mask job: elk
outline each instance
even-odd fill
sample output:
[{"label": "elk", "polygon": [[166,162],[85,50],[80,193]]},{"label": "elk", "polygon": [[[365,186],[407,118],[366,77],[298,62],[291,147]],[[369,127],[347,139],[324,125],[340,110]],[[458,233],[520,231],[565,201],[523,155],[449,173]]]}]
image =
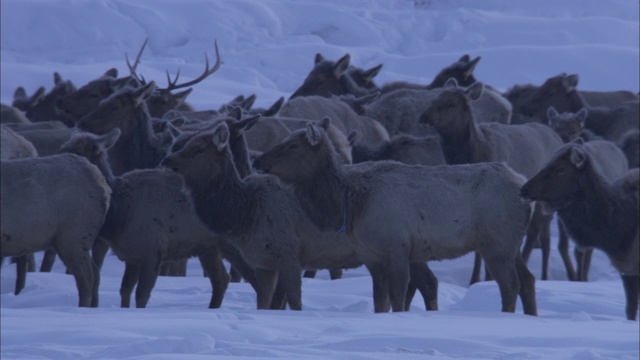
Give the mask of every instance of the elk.
[{"label": "elk", "polygon": [[353,131],[347,136],[352,150],[352,163],[358,163],[366,161],[389,160],[398,161],[407,164],[424,165],[429,166],[446,164],[441,148],[439,136],[429,136],[419,137],[403,134],[394,136],[386,142],[376,147],[366,145],[359,141],[359,135],[357,131]]},{"label": "elk", "polygon": [[102,101],[96,109],[81,118],[77,125],[80,130],[92,132],[101,136],[114,128],[119,128],[121,132],[120,138],[109,151],[109,159],[114,175],[121,175],[128,171],[135,169],[155,168],[166,153],[166,147],[161,140],[152,130],[151,120],[145,100],[150,96],[155,89],[155,84],[153,81],[146,85],[136,88],[129,86],[123,87]]},{"label": "elk", "polygon": [[[325,118],[319,122],[308,124],[305,129],[296,130],[278,146],[264,153],[254,160],[253,167],[265,173],[274,175],[290,186],[306,214],[316,227],[324,231],[342,230],[355,245],[358,256],[368,267],[374,282],[374,300],[376,312],[387,311],[383,305],[390,301],[393,311],[404,311],[411,262],[448,259],[457,257],[475,249],[484,256],[500,288],[503,311],[513,312],[519,293],[527,314],[536,315],[534,278],[522,260],[519,249],[532,210],[518,198],[518,190],[525,180],[503,164],[493,163],[453,166],[415,166],[389,161],[342,165],[331,145],[326,132],[331,119]],[[466,203],[464,207],[454,205],[460,202]],[[487,213],[486,208],[496,209]]]},{"label": "elk", "polygon": [[[497,161],[506,163],[517,172],[529,178],[544,165],[544,161],[552,155],[553,151],[562,145],[562,140],[554,131],[545,125],[534,123],[519,125],[510,125],[494,123],[477,123],[470,104],[479,98],[484,89],[482,83],[477,83],[466,89],[448,87],[432,102],[430,106],[421,116],[419,121],[423,125],[433,127],[441,137],[441,147],[447,164],[462,164]],[[536,205],[532,219],[527,242],[537,240],[531,233],[536,229],[543,231],[540,236],[550,237],[548,229],[553,214],[544,215],[541,208]],[[479,281],[480,260],[477,255],[471,282]],[[546,279],[547,275],[544,271],[542,278]]]},{"label": "elk", "polygon": [[608,140],[616,142],[620,140],[624,133],[630,130],[639,128],[638,120],[640,116],[640,103],[638,99],[624,102],[618,105],[611,106],[593,107],[587,104],[578,92],[577,87],[579,78],[577,74],[568,75],[562,74],[548,79],[545,83],[530,94],[521,105],[519,110],[526,118],[541,122],[546,123],[546,111],[552,106],[559,112],[578,112],[583,108],[587,108],[589,116],[585,119],[585,128]]},{"label": "elk", "polygon": [[[24,88],[20,87],[14,92],[14,106],[20,106],[29,120],[33,122],[46,122],[54,120],[62,121],[67,127],[72,127],[76,124],[71,119],[59,114],[56,106],[57,100],[77,90],[75,85],[69,80],[65,81],[58,72],[54,72],[54,87],[47,93],[41,92],[42,86],[32,97],[28,97]],[[37,102],[33,99],[38,95]]]},{"label": "elk", "polygon": [[96,167],[83,158],[69,153],[50,156],[1,161],[1,197],[0,228],[1,256],[18,256],[47,249],[53,247],[75,278],[79,296],[79,307],[98,306],[99,273],[91,257],[90,251],[106,216],[110,201],[111,191],[104,177]]},{"label": "elk", "polygon": [[118,70],[115,68],[111,68],[100,77],[87,83],[76,90],[66,95],[59,97],[56,101],[55,106],[59,115],[64,117],[69,122],[75,123],[82,117],[95,109],[101,101],[109,96],[122,87],[128,84],[132,78],[128,77],[118,78]]},{"label": "elk", "polygon": [[[113,176],[107,158],[107,151],[117,140],[120,135],[120,130],[116,128],[103,135],[84,133],[76,135],[63,145],[62,150],[86,157],[100,169],[113,190],[111,204],[104,224],[100,231],[100,237],[110,245],[120,260],[126,263],[121,289],[121,307],[129,307],[131,294],[136,285],[136,307],[142,308],[146,307],[159,272],[160,263],[197,255],[210,280],[212,287],[212,295],[209,308],[219,308],[230,279],[222,262],[222,251],[220,241],[198,220],[188,196],[183,190],[183,181],[178,175],[159,169],[133,170],[119,177]],[[250,270],[242,273],[250,283],[254,283]],[[232,261],[241,269],[246,269],[245,265]]]},{"label": "elk", "polygon": [[[196,110],[192,106],[185,102],[186,98],[191,92],[192,88],[176,93],[172,93],[172,91],[189,87],[199,83],[215,72],[221,67],[222,63],[217,43],[215,40],[214,44],[216,55],[216,63],[210,69],[209,58],[205,51],[205,69],[203,73],[195,79],[179,84],[178,81],[180,74],[179,69],[172,81],[168,71],[166,73],[168,85],[166,88],[156,88],[149,98],[147,99],[147,103],[150,115],[155,118],[160,118],[170,110],[175,110],[191,112]],[[137,67],[140,62],[140,59],[148,41],[148,37],[143,43],[137,55],[133,65],[129,61],[128,54],[126,54],[126,61],[132,78],[136,79],[141,85],[147,85],[145,79],[137,74]]]},{"label": "elk", "polygon": [[635,168],[613,182],[609,182],[598,169],[598,164],[589,150],[579,141],[566,144],[560,148],[541,170],[522,186],[519,194],[525,199],[536,201],[544,201],[551,209],[556,211],[572,239],[582,248],[593,248],[601,250],[607,255],[616,269],[620,272],[626,299],[626,318],[633,321],[637,317],[640,276],[640,237],[638,220],[640,191],[640,172]]},{"label": "elk", "polygon": [[[0,143],[1,147],[0,154],[0,159],[5,160],[26,158],[37,157],[37,152],[34,146],[29,141],[12,130],[3,123],[0,127]],[[12,262],[16,263],[17,276],[14,294],[18,295],[24,287],[26,282],[26,273],[29,271],[35,271],[35,259],[33,253],[25,255],[19,256],[12,258]],[[5,260],[2,257],[0,261]]]}]

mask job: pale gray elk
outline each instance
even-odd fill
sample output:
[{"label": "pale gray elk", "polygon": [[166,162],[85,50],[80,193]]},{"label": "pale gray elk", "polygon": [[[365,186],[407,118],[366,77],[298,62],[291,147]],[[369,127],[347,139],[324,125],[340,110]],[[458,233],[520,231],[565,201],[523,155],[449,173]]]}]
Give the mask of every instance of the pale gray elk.
[{"label": "pale gray elk", "polygon": [[2,103],[0,106],[0,123],[5,124],[27,124],[31,123],[27,118],[23,111],[13,106]]},{"label": "pale gray elk", "polygon": [[[13,131],[3,123],[0,127],[0,159],[4,160],[37,157],[37,152],[33,144],[23,137]],[[35,271],[35,259],[32,253],[26,255],[18,256],[12,258],[12,262],[16,263],[16,268],[17,272],[16,283],[14,294],[18,295],[24,287],[26,282],[26,273],[29,271]]]},{"label": "pale gray elk", "polygon": [[372,145],[377,145],[389,139],[389,135],[386,129],[377,121],[369,117],[358,115],[349,105],[344,102],[334,98],[313,95],[293,98],[284,103],[278,114],[279,116],[303,119],[315,121],[324,117],[329,117],[336,120],[333,124],[346,135],[355,129],[360,135],[363,142]]},{"label": "pale gray elk", "polygon": [[608,256],[615,268],[620,272],[626,299],[625,313],[628,320],[633,320],[637,318],[640,275],[640,239],[638,218],[639,214],[640,180],[638,169],[634,169],[612,183],[606,180],[599,171],[591,153],[583,144],[572,142],[559,149],[543,168],[522,187],[520,193],[523,198],[535,201],[543,201],[558,214],[572,239],[582,248],[593,248],[601,250]]},{"label": "pale gray elk", "polygon": [[4,160],[34,157],[38,155],[36,149],[31,142],[8,127],[4,123],[0,127],[0,134],[1,138],[0,145],[0,159]]},{"label": "pale gray elk", "polygon": [[404,311],[411,262],[449,259],[458,257],[475,250],[483,255],[500,288],[503,311],[513,312],[519,293],[527,314],[536,314],[534,278],[522,260],[519,249],[529,220],[531,209],[518,198],[518,190],[526,180],[503,164],[493,163],[453,166],[413,166],[390,161],[342,165],[332,147],[326,133],[330,120],[326,118],[316,123],[309,123],[306,129],[295,131],[278,146],[255,159],[253,166],[266,173],[275,175],[291,186],[306,214],[317,227],[325,231],[344,230],[351,242],[355,244],[358,257],[367,265],[374,280],[374,301],[377,311],[386,311],[380,305],[390,301],[393,311]]},{"label": "pale gray elk", "polygon": [[98,306],[99,273],[91,257],[90,250],[104,222],[109,206],[111,191],[99,169],[83,158],[69,153],[51,156],[1,161],[1,199],[0,226],[1,256],[18,256],[47,249],[53,247],[75,278],[79,296],[79,307]]},{"label": "pale gray elk", "polygon": [[626,156],[628,161],[629,168],[636,168],[640,167],[640,130],[633,129],[626,132],[618,142],[618,146],[622,149]]},{"label": "pale gray elk", "polygon": [[[379,121],[387,130],[391,136],[401,133],[416,135],[433,135],[433,133],[418,124],[419,117],[430,107],[432,102],[446,89],[457,88],[458,86],[455,80],[451,80],[442,88],[428,90],[406,89],[400,89],[384,94],[378,99],[364,106],[366,115]],[[510,106],[506,100],[502,99],[496,91],[487,86],[478,101],[472,102],[472,110],[478,122],[496,122],[506,124],[510,122],[511,111]]]},{"label": "pale gray elk", "polygon": [[[477,123],[471,108],[471,103],[479,98],[484,88],[482,83],[476,83],[467,89],[448,87],[436,98],[421,116],[419,121],[423,125],[433,127],[441,138],[441,147],[447,164],[463,164],[493,161],[504,162],[517,172],[528,178],[537,172],[545,162],[562,143],[560,138],[550,127],[537,123],[518,125],[511,125],[495,123]],[[552,214],[545,215],[540,207],[536,204],[528,234],[529,241],[536,241],[533,234],[545,237],[551,236],[548,230]],[[479,281],[480,260],[477,255],[471,282]],[[546,279],[547,275],[544,271],[542,278]],[[541,233],[535,229],[540,229]]]}]

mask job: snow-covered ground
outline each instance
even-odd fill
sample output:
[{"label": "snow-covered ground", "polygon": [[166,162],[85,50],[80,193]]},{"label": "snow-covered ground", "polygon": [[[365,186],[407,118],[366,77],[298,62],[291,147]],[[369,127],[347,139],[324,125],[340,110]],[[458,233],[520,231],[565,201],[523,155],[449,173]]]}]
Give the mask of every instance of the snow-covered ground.
[{"label": "snow-covered ground", "polygon": [[[14,90],[21,85],[31,94],[40,86],[52,87],[54,70],[79,86],[114,67],[126,75],[125,52],[133,57],[146,37],[150,40],[137,72],[164,87],[166,68],[173,74],[180,68],[184,80],[198,76],[204,68],[204,52],[214,57],[213,43],[217,39],[224,63],[219,71],[195,87],[188,99],[197,109],[213,109],[239,95],[258,94],[257,106],[269,106],[281,96],[290,96],[311,69],[316,52],[334,60],[350,52],[353,65],[366,68],[384,63],[378,82],[405,80],[427,84],[438,71],[464,54],[483,57],[475,71],[477,78],[502,90],[521,83],[541,84],[546,78],[563,72],[580,74],[580,90],[639,90],[639,6],[636,0],[484,0],[352,0],[235,0],[120,0],[1,0],[1,102],[11,103]],[[207,309],[211,289],[196,261],[190,261],[187,278],[159,278],[147,309],[119,309],[119,286],[124,264],[109,255],[102,273],[100,309],[79,309],[74,282],[58,262],[52,273],[29,273],[23,294],[14,297],[15,268],[5,262],[1,275],[1,359],[73,359],[80,358],[195,359],[216,356],[244,358],[439,359],[448,358],[481,359],[639,359],[639,323],[625,320],[623,291],[619,277],[602,253],[595,252],[589,283],[568,283],[555,248],[555,231],[550,273],[553,280],[536,282],[539,317],[523,316],[520,305],[516,314],[501,314],[499,294],[493,281],[467,287],[473,256],[430,264],[440,281],[439,312],[426,312],[418,294],[409,313],[373,314],[370,277],[364,269],[348,270],[342,280],[329,281],[326,271],[303,281],[303,311],[255,311],[255,294],[247,283],[231,284],[220,310]],[[540,274],[540,254],[535,250],[529,264],[536,277]]]}]

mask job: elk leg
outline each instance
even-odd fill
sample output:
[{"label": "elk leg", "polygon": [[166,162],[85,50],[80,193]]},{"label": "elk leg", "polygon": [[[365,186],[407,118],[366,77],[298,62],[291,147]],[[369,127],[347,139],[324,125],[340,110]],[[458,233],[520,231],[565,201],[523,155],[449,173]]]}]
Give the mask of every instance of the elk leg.
[{"label": "elk leg", "polygon": [[203,268],[207,274],[212,288],[212,294],[209,306],[211,309],[220,307],[229,283],[230,277],[224,265],[219,248],[213,246],[209,246],[198,253],[198,257]]},{"label": "elk leg", "polygon": [[140,265],[132,263],[125,263],[125,270],[123,275],[120,289],[121,301],[121,308],[129,308],[130,306],[131,295],[135,286],[138,282],[140,274]]},{"label": "elk leg", "polygon": [[[502,303],[502,312],[515,312],[517,298],[520,291],[520,284],[514,259],[510,259],[503,256],[494,255],[490,254],[483,254],[483,257],[487,265],[494,277],[500,291]],[[499,252],[499,249],[494,252]]]},{"label": "elk leg", "polygon": [[337,269],[329,269],[330,277],[331,280],[334,280],[341,279],[343,275],[343,270],[339,268]]},{"label": "elk leg", "polygon": [[[578,279],[576,272],[574,269],[572,261],[569,255],[569,238],[566,230],[562,222],[558,217],[557,223],[559,234],[559,241],[558,248],[564,264],[566,269],[567,277],[569,281],[577,281]],[[579,261],[578,264],[579,267]]]},{"label": "elk leg", "polygon": [[627,320],[636,320],[638,310],[638,306],[640,285],[640,276],[636,275],[625,275],[621,274],[625,294],[626,302],[625,312]]},{"label": "elk leg", "polygon": [[372,278],[373,288],[374,311],[377,313],[385,312],[389,312],[389,289],[388,278],[384,271],[384,267],[380,264],[367,264],[366,266]]},{"label": "elk leg", "polygon": [[23,255],[21,256],[17,256],[13,258],[16,265],[16,275],[17,275],[14,294],[16,295],[20,294],[20,293],[25,286],[26,282],[26,275],[28,267],[28,255]]},{"label": "elk leg", "polygon": [[158,258],[154,261],[151,259],[141,264],[138,284],[136,288],[136,308],[146,308],[152,291],[159,275],[160,267],[160,259]]},{"label": "elk leg", "polygon": [[93,261],[91,258],[90,251],[82,249],[79,245],[76,247],[58,247],[56,251],[64,264],[74,277],[76,282],[76,286],[79,294],[79,307],[90,307],[92,302],[92,298],[94,290],[94,278],[95,278]]},{"label": "elk leg", "polygon": [[50,249],[45,250],[42,262],[40,268],[40,272],[51,272],[54,263],[57,255],[54,249],[52,248],[48,248]]},{"label": "elk leg", "polygon": [[316,274],[317,274],[317,270],[306,270],[305,272],[304,270],[303,277],[306,278],[315,278]]},{"label": "elk leg", "polygon": [[[419,290],[423,298],[426,310],[430,310],[434,311],[438,309],[437,292],[438,294],[438,281],[426,262],[414,262],[410,264],[410,272],[409,289],[407,292],[407,296],[405,299],[405,310],[409,310],[412,298],[416,288]],[[409,294],[412,287],[414,289],[412,294]]]},{"label": "elk leg", "polygon": [[530,272],[519,253],[516,255],[515,264],[520,284],[519,294],[523,307],[524,314],[537,316],[537,306],[535,288],[535,276]]},{"label": "elk leg", "polygon": [[469,284],[469,285],[473,285],[473,284],[481,281],[481,276],[482,258],[476,251],[474,259],[474,263],[471,278]]},{"label": "elk leg", "polygon": [[264,269],[254,269],[256,279],[257,309],[269,309],[270,307],[276,285],[278,278],[278,274],[276,271]]}]

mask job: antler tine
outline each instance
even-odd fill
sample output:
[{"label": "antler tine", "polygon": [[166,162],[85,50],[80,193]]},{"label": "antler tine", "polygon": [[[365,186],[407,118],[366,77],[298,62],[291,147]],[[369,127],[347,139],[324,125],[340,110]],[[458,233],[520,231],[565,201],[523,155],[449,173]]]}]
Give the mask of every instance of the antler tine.
[{"label": "antler tine", "polygon": [[131,75],[132,76],[134,77],[143,84],[146,84],[144,77],[139,77],[136,72],[137,67],[140,62],[141,57],[145,47],[148,41],[148,37],[147,37],[141,47],[137,55],[133,67],[131,64],[128,57],[128,53],[125,52],[126,61]]},{"label": "antler tine", "polygon": [[184,83],[180,84],[176,84],[180,73],[179,69],[173,82],[171,80],[167,69],[167,77],[169,85],[165,90],[173,90],[186,87],[192,86],[202,81],[212,74],[216,72],[220,68],[223,63],[220,56],[218,47],[216,39],[215,43],[216,63],[213,68],[209,69],[209,62],[208,55],[205,51],[205,71],[197,78],[191,81]]}]

